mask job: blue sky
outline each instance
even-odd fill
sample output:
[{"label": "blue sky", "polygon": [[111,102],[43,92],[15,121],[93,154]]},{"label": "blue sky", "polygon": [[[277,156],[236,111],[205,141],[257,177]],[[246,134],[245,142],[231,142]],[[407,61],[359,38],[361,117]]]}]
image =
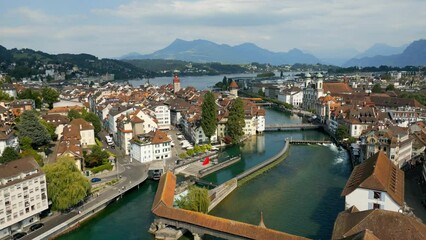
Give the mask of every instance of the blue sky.
[{"label": "blue sky", "polygon": [[350,55],[366,49],[376,43],[385,43],[395,47],[426,37],[426,1],[422,0],[350,0],[220,0],[155,0],[133,1],[93,0],[34,0],[30,1],[12,0],[1,0],[0,5],[0,44],[8,48],[31,48],[51,53],[87,53],[102,57],[117,57],[130,52],[149,53],[165,47],[177,38],[187,40],[204,39],[219,43],[234,45],[249,42],[273,51],[287,51],[293,48],[298,48],[323,57]]}]

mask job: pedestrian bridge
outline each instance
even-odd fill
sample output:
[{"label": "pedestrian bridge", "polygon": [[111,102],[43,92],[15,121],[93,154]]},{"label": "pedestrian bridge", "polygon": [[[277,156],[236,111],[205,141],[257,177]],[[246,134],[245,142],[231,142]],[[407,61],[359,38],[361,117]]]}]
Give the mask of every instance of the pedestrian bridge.
[{"label": "pedestrian bridge", "polygon": [[157,217],[152,227],[152,232],[158,231],[168,226],[172,226],[179,229],[185,229],[189,231],[194,235],[194,239],[207,235],[225,239],[259,239],[292,240],[306,239],[306,238],[270,229],[264,226],[262,220],[259,226],[236,221],[192,211],[181,209],[173,208],[176,182],[176,177],[172,172],[168,171],[161,177],[153,203],[151,211]]},{"label": "pedestrian bridge", "polygon": [[321,125],[309,124],[270,124],[265,126],[265,130],[263,131],[279,131],[298,130],[318,129],[322,128],[322,126]]}]

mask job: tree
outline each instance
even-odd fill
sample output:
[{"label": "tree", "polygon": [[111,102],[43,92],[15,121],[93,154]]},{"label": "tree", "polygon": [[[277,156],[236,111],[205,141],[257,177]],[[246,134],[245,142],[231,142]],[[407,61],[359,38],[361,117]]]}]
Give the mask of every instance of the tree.
[{"label": "tree", "polygon": [[344,139],[349,137],[349,131],[346,125],[344,125],[340,124],[336,131],[335,136],[338,141],[340,141]]},{"label": "tree", "polygon": [[215,101],[215,97],[213,93],[209,91],[205,94],[204,99],[202,106],[201,126],[206,137],[208,137],[210,143],[210,141],[211,136],[215,133],[217,125],[217,107]]},{"label": "tree", "polygon": [[21,149],[25,151],[25,150],[32,149],[32,139],[30,137],[26,136],[22,137],[19,140],[21,148]]},{"label": "tree", "polygon": [[75,110],[76,109],[72,109],[70,110],[69,110],[67,115],[70,120],[77,119],[75,118],[80,118],[82,117],[79,111]]},{"label": "tree", "polygon": [[40,122],[36,112],[34,111],[24,111],[20,117],[20,120],[17,126],[19,132],[19,136],[22,140],[23,137],[28,137],[31,139],[33,147],[37,148],[46,144],[50,143],[51,137],[48,131]]},{"label": "tree", "polygon": [[8,94],[5,92],[0,90],[0,101],[8,101],[13,100],[13,97],[12,97]]},{"label": "tree", "polygon": [[262,97],[265,97],[265,95],[264,91],[260,88],[258,91],[258,95]]},{"label": "tree", "polygon": [[102,165],[102,164],[106,163],[109,157],[109,154],[105,151],[102,150],[100,146],[95,145],[95,146],[92,147],[92,150],[90,154],[85,157],[85,162],[86,166],[90,168]]},{"label": "tree", "polygon": [[243,129],[245,125],[244,116],[244,108],[243,101],[239,98],[237,98],[231,105],[230,109],[229,110],[229,115],[228,120],[226,124],[227,130],[227,134],[232,138],[231,142],[234,144],[239,143],[239,142],[241,138],[244,134]]},{"label": "tree", "polygon": [[83,119],[91,123],[94,127],[94,132],[96,136],[102,129],[102,125],[101,122],[99,118],[95,113],[91,112],[83,112]]},{"label": "tree", "polygon": [[28,88],[19,93],[18,96],[19,99],[30,99],[34,100],[36,108],[41,108],[42,102],[42,97],[39,91]]},{"label": "tree", "polygon": [[222,81],[222,90],[224,91],[228,90],[228,86],[229,86],[227,77],[225,75]]},{"label": "tree", "polygon": [[202,188],[194,186],[191,186],[188,191],[188,193],[186,196],[182,197],[176,201],[178,208],[194,211],[205,213],[207,213],[210,202],[210,199],[208,195],[208,191],[206,188]]},{"label": "tree", "polygon": [[59,94],[55,89],[48,87],[46,87],[42,89],[42,92],[43,102],[49,105],[49,109],[52,109],[53,107],[53,103],[57,102],[59,98]]},{"label": "tree", "polygon": [[56,129],[53,124],[47,122],[42,119],[40,119],[40,123],[45,127],[49,134],[51,138],[51,140],[52,140],[56,141],[58,137],[59,136],[55,133]]},{"label": "tree", "polygon": [[372,89],[372,92],[375,93],[381,93],[382,91],[381,87],[379,83],[378,83],[374,85]]},{"label": "tree", "polygon": [[75,205],[83,200],[87,196],[90,194],[91,186],[87,178],[85,178],[77,168],[73,159],[69,157],[63,157],[58,159],[58,161],[52,164],[49,164],[43,167],[43,170],[46,174],[48,198],[52,201],[52,210],[64,210],[69,208]]},{"label": "tree", "polygon": [[395,89],[395,88],[394,84],[390,84],[386,87],[386,91],[394,91]]},{"label": "tree", "polygon": [[1,157],[0,158],[0,163],[6,163],[20,158],[21,157],[20,155],[14,148],[10,147],[6,147],[3,152]]}]

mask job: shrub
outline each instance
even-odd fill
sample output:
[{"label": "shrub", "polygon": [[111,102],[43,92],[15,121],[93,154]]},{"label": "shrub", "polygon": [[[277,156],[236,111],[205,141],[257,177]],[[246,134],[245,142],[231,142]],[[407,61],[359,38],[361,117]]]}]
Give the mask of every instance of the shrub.
[{"label": "shrub", "polygon": [[112,170],[113,167],[111,163],[109,161],[108,163],[92,168],[90,171],[94,174],[101,172],[105,170],[110,170],[108,171]]},{"label": "shrub", "polygon": [[184,153],[180,153],[179,156],[179,158],[183,159],[188,157],[188,155],[187,154],[183,152]]}]

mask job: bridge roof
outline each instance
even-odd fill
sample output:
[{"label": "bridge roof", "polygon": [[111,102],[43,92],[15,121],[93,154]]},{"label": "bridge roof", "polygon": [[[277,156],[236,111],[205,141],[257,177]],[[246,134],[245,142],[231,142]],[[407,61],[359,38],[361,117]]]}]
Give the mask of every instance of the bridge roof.
[{"label": "bridge roof", "polygon": [[250,239],[274,239],[281,240],[279,239],[287,240],[306,239],[306,238],[258,226],[223,218],[213,216],[197,212],[181,209],[173,208],[174,189],[176,185],[176,177],[169,170],[161,177],[156,196],[155,197],[152,210],[154,214],[160,217],[187,223],[221,232],[227,233],[232,235],[244,237]]}]

